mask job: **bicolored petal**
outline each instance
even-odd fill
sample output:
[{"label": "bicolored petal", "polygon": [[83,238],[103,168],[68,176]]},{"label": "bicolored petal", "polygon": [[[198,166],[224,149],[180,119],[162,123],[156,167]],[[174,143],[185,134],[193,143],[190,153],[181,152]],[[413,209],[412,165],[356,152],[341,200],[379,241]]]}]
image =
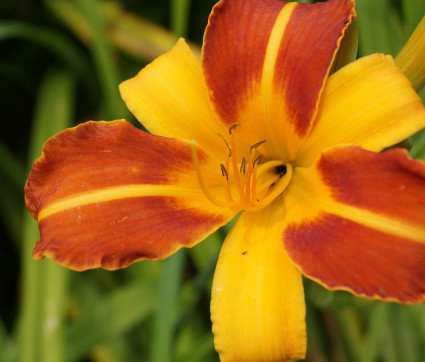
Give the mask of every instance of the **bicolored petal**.
[{"label": "bicolored petal", "polygon": [[305,306],[301,274],[287,256],[282,244],[281,237],[284,224],[283,200],[278,199],[272,205],[256,213],[244,212],[236,222],[226,239],[221,250],[214,278],[212,290],[211,313],[216,350],[220,353],[220,361],[278,361],[304,358],[306,349]]},{"label": "bicolored petal", "polygon": [[322,97],[317,118],[311,133],[299,152],[296,163],[303,166],[311,165],[320,153],[328,147],[340,144],[353,144],[372,151],[380,151],[403,140],[425,127],[425,110],[421,101],[408,80],[397,67],[391,57],[380,54],[374,54],[358,60],[346,66],[328,78]]},{"label": "bicolored petal", "polygon": [[285,198],[288,225],[284,233],[284,243],[288,253],[304,274],[331,289],[349,290],[359,295],[408,303],[425,300],[425,162],[411,160],[405,150],[397,149],[378,154],[353,146],[340,146],[324,152],[316,164],[307,169],[296,168],[291,188]]},{"label": "bicolored petal", "polygon": [[[98,267],[113,269],[124,267],[137,260],[144,259],[162,259],[183,247],[189,247],[202,240],[209,234],[228,221],[233,215],[227,210],[215,206],[208,201],[199,187],[191,156],[191,149],[187,142],[155,136],[141,131],[124,121],[108,122],[90,122],[62,132],[48,141],[43,148],[43,155],[34,164],[25,188],[27,208],[39,222],[41,238],[34,250],[33,255],[37,260],[47,256],[72,269],[81,270]],[[207,165],[209,161],[204,152],[198,151],[201,166]],[[209,167],[205,167],[207,181]]]},{"label": "bicolored petal", "polygon": [[121,95],[130,110],[145,127],[153,134],[181,139],[194,140],[205,149],[212,151],[212,155],[221,139],[217,135],[217,133],[227,134],[227,127],[216,120],[216,116],[209,103],[209,98],[202,71],[200,62],[183,39],[180,39],[174,47],[168,52],[159,57],[143,69],[134,77],[124,82],[120,86]]},{"label": "bicolored petal", "polygon": [[345,30],[354,16],[354,0],[332,0],[315,4],[307,4],[273,0],[222,0],[213,9],[205,35],[202,58],[202,65],[213,105],[225,124],[229,126],[237,122],[242,125],[235,130],[246,143],[252,144],[262,139],[268,139],[266,158],[293,159],[299,144],[308,134],[317,109],[317,104],[326,78]]}]

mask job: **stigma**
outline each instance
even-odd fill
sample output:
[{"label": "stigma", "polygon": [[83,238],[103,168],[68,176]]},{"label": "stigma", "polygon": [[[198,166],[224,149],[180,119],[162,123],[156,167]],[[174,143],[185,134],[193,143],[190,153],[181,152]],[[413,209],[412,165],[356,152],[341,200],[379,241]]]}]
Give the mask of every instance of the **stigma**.
[{"label": "stigma", "polygon": [[257,211],[266,207],[284,192],[289,184],[292,176],[292,166],[279,160],[266,160],[257,149],[267,141],[262,140],[250,146],[249,151],[249,156],[238,158],[236,151],[236,145],[234,129],[240,124],[236,123],[229,128],[230,141],[228,142],[225,137],[221,136],[226,144],[228,151],[224,162],[220,164],[220,170],[223,183],[223,188],[224,194],[222,199],[218,198],[209,191],[203,178],[196,147],[196,142],[192,140],[191,145],[192,157],[199,183],[202,190],[207,198],[214,204],[220,207],[226,207],[236,212],[243,210],[250,211]]}]

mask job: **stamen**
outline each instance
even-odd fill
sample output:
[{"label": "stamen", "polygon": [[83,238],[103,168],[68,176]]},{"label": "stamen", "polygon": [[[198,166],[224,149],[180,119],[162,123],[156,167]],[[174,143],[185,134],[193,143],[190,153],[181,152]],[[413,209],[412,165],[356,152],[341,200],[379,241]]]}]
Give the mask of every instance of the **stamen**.
[{"label": "stamen", "polygon": [[196,148],[196,143],[195,141],[191,141],[191,147],[192,159],[194,163],[197,176],[200,185],[202,190],[207,198],[211,202],[215,205],[221,207],[229,207],[229,203],[223,202],[214,198],[208,190],[206,186],[200,170],[200,165],[198,156]]},{"label": "stamen", "polygon": [[264,156],[260,155],[255,159],[254,163],[252,180],[251,191],[249,197],[252,203],[259,201],[257,198],[256,190],[257,170],[260,163]]},{"label": "stamen", "polygon": [[228,179],[228,173],[224,165],[222,164],[220,164],[221,169],[222,173],[222,176],[226,178],[227,181]]},{"label": "stamen", "polygon": [[240,169],[240,173],[245,174],[245,172],[246,160],[244,156],[242,159],[242,163]]},{"label": "stamen", "polygon": [[[229,206],[233,201],[233,199],[231,194],[229,181],[228,174],[228,173],[225,166],[222,164],[220,164],[222,172],[224,184],[225,194],[227,203],[229,203]],[[227,165],[228,167],[228,163],[227,161]]]},{"label": "stamen", "polygon": [[255,159],[254,163],[254,167],[256,164],[259,165],[261,161],[263,158],[263,157],[264,156],[260,155]]},{"label": "stamen", "polygon": [[233,130],[235,127],[239,126],[239,123],[235,123],[229,128],[230,140],[231,149],[233,150],[231,160],[232,158],[232,164],[233,172],[240,200],[242,201],[242,207],[244,206],[244,202],[242,200],[244,199],[243,194],[244,196],[243,184],[242,186],[241,180],[239,176],[239,172],[237,164],[236,144],[234,135]]},{"label": "stamen", "polygon": [[231,157],[232,155],[232,151],[227,141],[223,135],[219,134],[217,135],[220,136],[223,140],[226,146],[227,147],[229,152],[228,157]]},{"label": "stamen", "polygon": [[243,200],[244,200],[244,206],[249,204],[253,205],[251,204],[256,201],[251,198],[251,184],[255,178],[256,177],[252,178],[253,172],[253,167],[255,170],[255,166],[258,165],[263,157],[264,156],[260,155],[254,160],[255,153],[253,152],[257,147],[266,142],[267,141],[263,140],[258,142],[250,147],[250,157],[248,163],[248,167],[246,181],[246,185],[245,192]]},{"label": "stamen", "polygon": [[[259,162],[257,163],[258,162],[254,162],[253,176],[252,181],[252,187],[251,194],[249,195],[251,202],[256,203],[254,202],[260,201],[257,199],[256,188],[257,182],[256,184],[257,176],[257,171]],[[257,157],[257,159],[256,161],[259,159]]]},{"label": "stamen", "polygon": [[[229,151],[229,153],[225,163],[220,165],[223,181],[226,202],[217,199],[208,191],[200,170],[200,165],[195,141],[191,142],[192,157],[195,167],[198,179],[203,192],[212,203],[220,207],[227,207],[235,211],[245,210],[250,211],[257,211],[269,205],[273,200],[284,192],[292,177],[292,166],[289,164],[283,164],[280,160],[262,162],[263,156],[254,151],[261,145],[266,142],[265,140],[259,141],[250,147],[250,154],[248,162],[244,156],[238,169],[235,136],[233,130],[240,124],[233,124],[229,129],[230,139],[229,144],[224,137],[220,135],[223,139]],[[232,195],[231,184],[233,189],[236,187],[238,196],[234,199]]]},{"label": "stamen", "polygon": [[250,152],[251,154],[253,150],[257,148],[261,145],[265,143],[267,141],[265,140],[261,140],[250,147]]},{"label": "stamen", "polygon": [[240,125],[240,124],[241,123],[237,122],[233,124],[232,124],[229,129],[229,134],[232,134],[233,129]]}]

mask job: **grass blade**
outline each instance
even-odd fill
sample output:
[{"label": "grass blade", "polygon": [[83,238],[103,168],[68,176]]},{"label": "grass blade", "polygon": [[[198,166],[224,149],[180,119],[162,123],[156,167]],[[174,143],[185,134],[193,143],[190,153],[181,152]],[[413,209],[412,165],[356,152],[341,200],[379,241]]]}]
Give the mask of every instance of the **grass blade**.
[{"label": "grass blade", "polygon": [[157,304],[156,308],[151,346],[152,348],[150,362],[172,362],[174,336],[176,324],[176,307],[182,275],[185,258],[185,254],[184,249],[180,251],[162,262],[163,266],[162,275],[159,282]]},{"label": "grass blade", "polygon": [[91,28],[93,36],[93,41],[89,44],[98,75],[99,81],[102,87],[104,101],[103,104],[103,113],[100,118],[108,120],[126,118],[129,113],[120,97],[118,89],[119,79],[118,71],[116,65],[114,64],[111,44],[109,42],[106,32],[105,20],[102,13],[99,0],[77,0],[77,5],[81,10]]},{"label": "grass blade", "polygon": [[[67,271],[54,264],[38,262],[31,259],[31,252],[39,236],[37,223],[25,209],[23,231],[22,258],[22,283],[23,293],[22,310],[19,328],[19,341],[20,361],[24,362],[41,361],[59,361],[63,359],[63,350],[61,340],[61,333],[63,304],[65,299],[63,286]],[[57,71],[51,71],[45,77],[41,86],[34,119],[32,136],[30,144],[29,159],[29,165],[41,154],[42,145],[49,137],[70,125],[73,88],[74,84],[73,79],[68,73]],[[48,322],[52,320],[56,321],[53,328],[48,328]],[[43,356],[43,352],[48,354]]]},{"label": "grass blade", "polygon": [[186,37],[188,29],[188,24],[190,9],[190,0],[171,0],[170,12],[171,16],[170,15],[171,21],[171,28],[176,37]]}]

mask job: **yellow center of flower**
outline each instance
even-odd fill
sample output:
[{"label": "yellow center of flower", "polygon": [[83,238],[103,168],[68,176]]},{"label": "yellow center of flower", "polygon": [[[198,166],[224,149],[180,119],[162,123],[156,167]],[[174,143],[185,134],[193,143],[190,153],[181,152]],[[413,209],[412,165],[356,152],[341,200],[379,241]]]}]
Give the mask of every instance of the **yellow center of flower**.
[{"label": "yellow center of flower", "polygon": [[221,200],[214,196],[206,186],[204,179],[201,172],[195,141],[191,142],[192,156],[195,167],[199,183],[206,197],[214,204],[221,207],[227,207],[235,211],[245,210],[250,211],[255,211],[260,210],[267,206],[277,197],[282,194],[290,182],[292,175],[292,166],[279,160],[264,160],[263,156],[257,152],[257,148],[267,141],[265,140],[259,141],[250,147],[248,162],[244,156],[239,161],[236,153],[235,140],[233,130],[239,124],[235,124],[229,128],[230,140],[230,144],[223,138],[229,151],[225,163],[220,164],[224,187],[224,195],[225,199]]}]

